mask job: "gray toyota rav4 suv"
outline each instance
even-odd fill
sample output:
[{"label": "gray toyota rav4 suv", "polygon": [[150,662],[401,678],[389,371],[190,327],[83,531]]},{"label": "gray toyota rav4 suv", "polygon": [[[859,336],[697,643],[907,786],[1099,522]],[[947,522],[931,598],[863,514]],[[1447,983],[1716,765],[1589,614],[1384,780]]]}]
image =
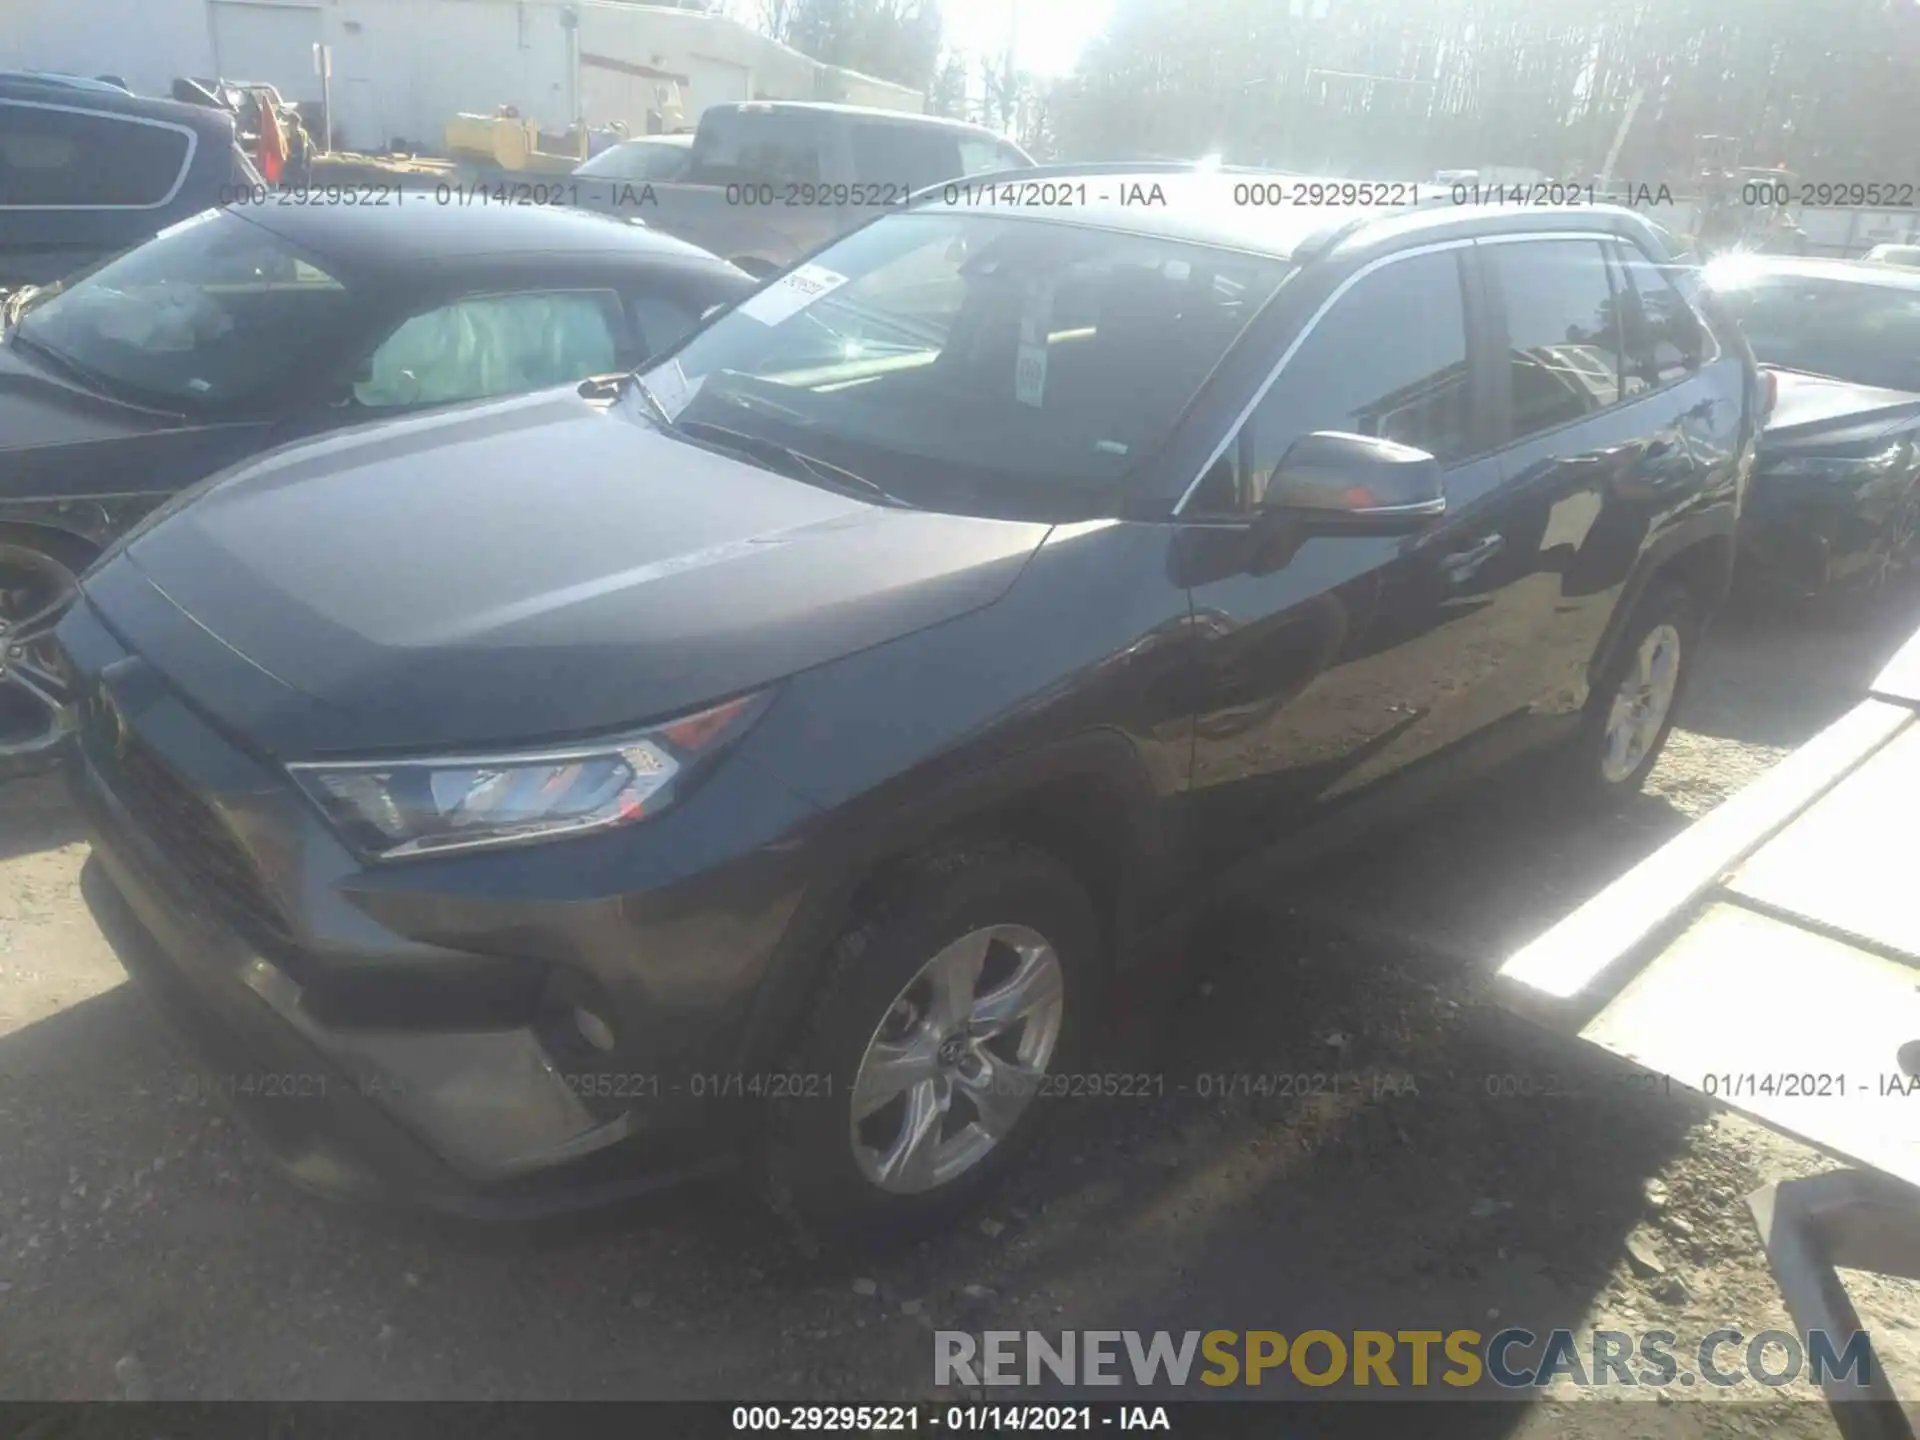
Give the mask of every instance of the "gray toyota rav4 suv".
[{"label": "gray toyota rav4 suv", "polygon": [[1164,952],[1212,880],[1242,858],[1280,846],[1303,855],[1495,758],[1551,751],[1571,795],[1630,792],[1656,760],[1731,561],[1763,401],[1750,352],[1699,302],[1659,231],[1628,210],[1326,209],[1250,202],[1252,181],[1172,172],[1023,171],[1010,202],[1043,185],[1072,204],[1002,203],[978,176],[834,239],[633,375],[344,431],[256,458],[206,483],[132,534],[87,575],[59,637],[78,701],[71,776],[94,836],[87,895],[127,961],[197,1036],[294,1177],[331,1193],[514,1216],[589,1203],[748,1156],[775,1201],[817,1231],[870,1236],[950,1217],[1015,1161],[1112,1036],[1118,982]]}]

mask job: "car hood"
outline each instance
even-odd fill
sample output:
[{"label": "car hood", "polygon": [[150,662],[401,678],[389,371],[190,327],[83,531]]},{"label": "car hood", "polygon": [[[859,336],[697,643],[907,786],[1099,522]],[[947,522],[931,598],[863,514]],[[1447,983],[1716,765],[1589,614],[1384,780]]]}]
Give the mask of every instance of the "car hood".
[{"label": "car hood", "polygon": [[0,451],[28,450],[147,434],[155,430],[181,427],[180,418],[125,405],[59,379],[7,345],[0,345]]},{"label": "car hood", "polygon": [[1777,370],[1777,401],[1765,429],[1764,444],[1768,450],[1797,450],[1836,442],[1871,441],[1897,425],[1920,422],[1920,394],[1870,386],[1793,371]]},{"label": "car hood", "polygon": [[[625,406],[588,402],[570,388],[371,426],[273,452],[232,473],[129,545],[124,557],[208,637],[306,700],[310,714],[250,738],[279,754],[525,742],[605,731],[681,712],[954,617],[999,598],[1049,527],[875,506],[669,438]],[[219,716],[222,695],[193,693],[194,701]],[[112,625],[112,595],[95,596]],[[244,733],[248,716],[225,716]]]}]

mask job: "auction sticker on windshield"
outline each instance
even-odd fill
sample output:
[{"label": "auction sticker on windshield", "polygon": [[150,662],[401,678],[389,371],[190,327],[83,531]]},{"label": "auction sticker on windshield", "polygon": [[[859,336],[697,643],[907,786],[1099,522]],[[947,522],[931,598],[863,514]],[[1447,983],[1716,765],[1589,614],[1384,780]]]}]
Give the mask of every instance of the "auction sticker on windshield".
[{"label": "auction sticker on windshield", "polygon": [[1020,322],[1021,332],[1016,361],[1015,386],[1017,402],[1036,408],[1043,406],[1049,341],[1053,320],[1053,285],[1046,283],[1029,286]]},{"label": "auction sticker on windshield", "polygon": [[809,263],[799,267],[740,304],[736,311],[769,326],[778,324],[846,283],[848,277]]}]

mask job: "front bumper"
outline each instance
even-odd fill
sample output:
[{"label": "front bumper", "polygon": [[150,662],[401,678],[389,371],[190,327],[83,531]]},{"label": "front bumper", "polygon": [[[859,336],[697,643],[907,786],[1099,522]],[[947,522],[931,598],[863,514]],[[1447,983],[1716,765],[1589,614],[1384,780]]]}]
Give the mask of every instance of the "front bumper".
[{"label": "front bumper", "polygon": [[1914,481],[1904,474],[1885,479],[1864,476],[1858,483],[1826,479],[1762,475],[1755,476],[1740,526],[1741,575],[1749,589],[1811,596],[1838,587],[1872,570],[1877,559],[1897,544],[1904,527],[1911,529]]},{"label": "front bumper", "polygon": [[[727,1164],[752,1122],[742,1089],[725,1082],[738,1065],[737,1040],[788,913],[783,879],[754,860],[652,889],[606,892],[598,887],[628,870],[602,853],[614,835],[455,861],[364,872],[283,778],[192,710],[150,664],[126,651],[83,601],[61,636],[80,678],[82,720],[66,771],[95,846],[82,891],[122,961],[180,1025],[209,1073],[209,1089],[232,1103],[294,1182],[332,1197],[400,1204],[481,1219],[530,1218],[609,1202]],[[563,1020],[582,996],[618,1037],[612,1053],[594,1051]],[[730,956],[708,953],[717,922],[706,907],[722,892],[737,902],[722,930],[742,948]],[[556,889],[548,869],[558,848],[573,888]],[[744,886],[759,906],[738,905]]]}]

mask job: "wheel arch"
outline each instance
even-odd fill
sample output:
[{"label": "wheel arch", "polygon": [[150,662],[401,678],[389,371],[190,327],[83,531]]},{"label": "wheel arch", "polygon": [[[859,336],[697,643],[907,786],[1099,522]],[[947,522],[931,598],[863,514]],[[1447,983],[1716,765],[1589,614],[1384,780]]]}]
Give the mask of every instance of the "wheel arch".
[{"label": "wheel arch", "polygon": [[1698,605],[1703,622],[1709,621],[1725,600],[1731,587],[1737,545],[1733,532],[1710,516],[1701,516],[1698,523],[1676,527],[1651,545],[1622,593],[1588,669],[1589,684],[1605,674],[1648,590],[1656,583],[1675,583],[1687,591]]},{"label": "wheel arch", "polygon": [[786,930],[745,1026],[739,1052],[743,1070],[770,1060],[803,1016],[836,941],[913,865],[941,849],[992,839],[1029,844],[1061,862],[1086,889],[1100,927],[1100,980],[1130,962],[1142,897],[1167,870],[1169,853],[1150,776],[1132,743],[1116,731],[1098,731],[1024,753],[967,773],[880,815],[845,816],[843,833],[859,837],[853,844],[831,846],[830,880],[809,889]]},{"label": "wheel arch", "polygon": [[0,508],[0,542],[15,542],[51,554],[71,568],[82,569],[99,555],[109,541],[93,528],[52,523],[40,518],[19,518]]}]

